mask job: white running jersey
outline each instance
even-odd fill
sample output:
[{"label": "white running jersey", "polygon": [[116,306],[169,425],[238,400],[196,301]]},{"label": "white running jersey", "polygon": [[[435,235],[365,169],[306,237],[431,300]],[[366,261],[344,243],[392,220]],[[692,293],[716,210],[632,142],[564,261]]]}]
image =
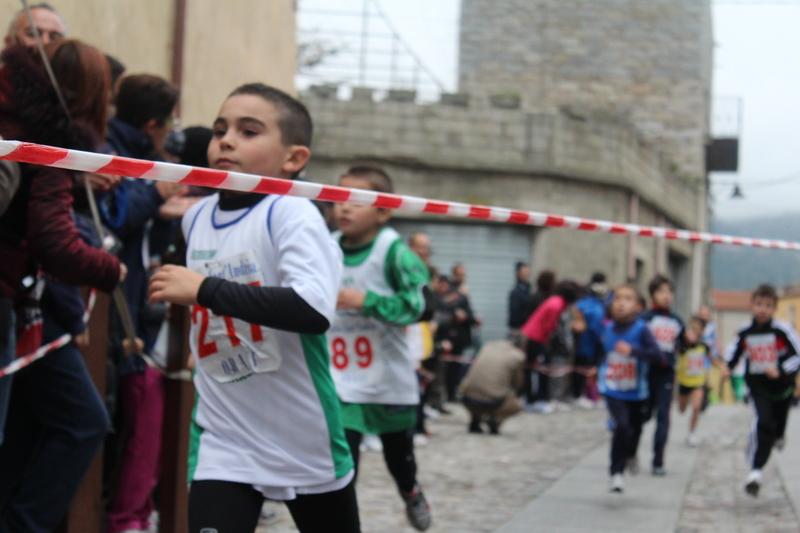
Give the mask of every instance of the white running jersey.
[{"label": "white running jersey", "polygon": [[[198,395],[193,427],[190,460],[190,480],[208,479],[248,483],[261,488],[290,488],[332,487],[349,475],[352,465],[341,423],[341,415],[329,371],[325,335],[304,335],[253,325],[237,319],[216,316],[209,310],[198,305],[191,309],[190,347],[197,366],[194,381]],[[333,320],[342,260],[341,250],[331,238],[319,212],[308,199],[268,196],[250,208],[222,212],[218,207],[218,193],[195,204],[184,217],[182,226],[187,245],[187,267],[197,272],[241,283],[293,288],[302,298],[329,321]]]},{"label": "white running jersey", "polygon": [[[401,405],[414,405],[419,403],[419,385],[415,370],[415,362],[410,350],[404,327],[387,323],[372,317],[363,316],[356,309],[337,310],[336,318],[327,334],[331,359],[331,371],[339,397],[343,402]],[[386,262],[389,249],[401,236],[393,229],[384,227],[379,234],[367,258],[357,266],[344,266],[341,277],[341,288],[353,288],[365,293],[371,291],[380,296],[393,296],[395,292],[386,279]],[[333,235],[338,240],[339,232]]]}]

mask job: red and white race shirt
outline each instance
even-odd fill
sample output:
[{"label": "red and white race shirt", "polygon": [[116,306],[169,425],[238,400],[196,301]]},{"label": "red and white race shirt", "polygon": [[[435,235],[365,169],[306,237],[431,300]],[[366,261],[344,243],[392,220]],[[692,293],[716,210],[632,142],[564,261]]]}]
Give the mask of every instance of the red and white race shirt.
[{"label": "red and white race shirt", "polygon": [[775,333],[764,333],[766,334],[749,335],[746,340],[746,354],[749,360],[749,372],[752,374],[764,374],[768,368],[777,368],[778,361],[777,344],[777,339]]},{"label": "red and white race shirt", "polygon": [[615,351],[611,351],[608,355],[606,361],[606,367],[605,384],[608,389],[621,392],[635,390],[638,386],[637,378],[638,376],[638,360],[630,356],[624,356]]}]

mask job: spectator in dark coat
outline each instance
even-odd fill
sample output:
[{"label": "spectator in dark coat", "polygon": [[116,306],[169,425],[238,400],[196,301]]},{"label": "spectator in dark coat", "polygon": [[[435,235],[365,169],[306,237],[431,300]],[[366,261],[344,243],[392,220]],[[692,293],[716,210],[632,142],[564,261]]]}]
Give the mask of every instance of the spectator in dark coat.
[{"label": "spectator in dark coat", "polygon": [[515,269],[516,277],[516,283],[509,295],[508,319],[509,335],[509,340],[516,346],[523,348],[524,346],[523,338],[520,333],[520,329],[530,315],[529,311],[531,296],[530,267],[526,264],[522,262],[518,262]]},{"label": "spectator in dark coat", "polygon": [[[106,411],[75,345],[68,345],[15,374],[6,439],[0,450],[0,531],[51,532],[57,527],[108,429]],[[65,170],[22,164],[21,185],[0,223],[0,287],[5,302],[31,301],[25,286],[36,286],[37,267],[66,283],[91,285],[110,291],[126,273],[116,258],[84,242],[72,217],[74,173]],[[110,79],[107,62],[98,50],[77,41],[60,40],[46,49],[72,117],[71,122],[58,100],[38,56],[22,47],[12,47],[3,52],[0,73],[0,134],[8,138],[91,151],[98,148],[105,128]],[[83,314],[82,302],[75,300],[74,287],[62,285],[44,293],[48,300],[59,298],[60,304],[46,307],[55,313],[45,317],[45,340],[53,338],[62,332],[79,333],[84,327],[76,317]],[[33,343],[35,327],[29,327],[25,336]],[[60,288],[70,289],[66,295],[59,292]],[[28,307],[26,317],[35,316]]]}]

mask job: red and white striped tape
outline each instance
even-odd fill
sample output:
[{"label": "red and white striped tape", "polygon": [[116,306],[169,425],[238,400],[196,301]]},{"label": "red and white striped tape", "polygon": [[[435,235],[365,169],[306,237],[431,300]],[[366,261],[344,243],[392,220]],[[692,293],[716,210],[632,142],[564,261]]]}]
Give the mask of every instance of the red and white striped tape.
[{"label": "red and white striped tape", "polygon": [[[55,340],[41,347],[33,353],[17,358],[10,364],[0,369],[0,379],[7,375],[12,374],[40,359],[46,355],[62,347],[71,341],[73,337],[68,332]],[[89,296],[89,300],[84,315],[84,323],[88,323],[90,316],[95,304],[97,296],[97,291],[92,289]]]},{"label": "red and white striped tape", "polygon": [[148,161],[46,146],[16,141],[0,141],[0,158],[9,160],[86,172],[92,172],[247,192],[284,195],[334,202],[349,202],[355,204],[422,213],[429,213],[516,224],[563,228],[617,234],[625,234],[685,241],[780,249],[800,250],[800,242],[739,237],[626,223],[621,223],[576,217],[436,200],[305,182],[187,166],[169,163]]}]

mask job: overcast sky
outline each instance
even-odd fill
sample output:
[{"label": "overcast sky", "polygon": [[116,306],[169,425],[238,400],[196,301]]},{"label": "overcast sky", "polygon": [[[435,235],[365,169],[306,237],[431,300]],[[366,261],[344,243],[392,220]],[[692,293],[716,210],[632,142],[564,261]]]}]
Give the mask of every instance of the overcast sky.
[{"label": "overcast sky", "polygon": [[[726,219],[778,214],[784,212],[800,212],[800,42],[800,5],[746,5],[716,4],[713,9],[715,52],[713,93],[715,97],[742,97],[743,114],[739,173],[714,173],[711,180],[722,184],[713,187],[716,216]],[[457,89],[459,0],[380,0],[381,5],[398,32],[449,91]],[[364,0],[299,0],[299,28],[306,29],[338,27],[346,31],[359,32],[361,21],[358,17],[311,12],[316,11],[361,12]],[[732,187],[723,183],[741,182],[745,200],[731,200]],[[343,64],[358,64],[356,49],[338,57]],[[371,32],[388,32],[380,19],[370,18]],[[797,180],[771,187],[763,187],[770,182],[797,175]],[[381,43],[369,41],[373,49],[381,48]]]}]

